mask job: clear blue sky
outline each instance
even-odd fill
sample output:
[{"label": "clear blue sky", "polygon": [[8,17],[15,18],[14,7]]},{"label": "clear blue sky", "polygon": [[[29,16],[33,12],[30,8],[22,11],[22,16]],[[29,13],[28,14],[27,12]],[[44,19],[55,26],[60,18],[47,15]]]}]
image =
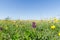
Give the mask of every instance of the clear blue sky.
[{"label": "clear blue sky", "polygon": [[45,18],[56,17],[60,17],[60,0],[0,0],[0,19],[3,19],[7,17],[8,16],[12,18],[13,19],[38,19]]}]

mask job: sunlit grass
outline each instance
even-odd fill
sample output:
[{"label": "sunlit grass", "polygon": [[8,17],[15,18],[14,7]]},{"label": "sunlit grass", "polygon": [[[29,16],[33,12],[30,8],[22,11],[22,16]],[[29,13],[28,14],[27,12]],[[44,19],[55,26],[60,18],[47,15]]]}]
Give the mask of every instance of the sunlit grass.
[{"label": "sunlit grass", "polygon": [[[59,20],[55,18],[51,20],[0,20],[0,40],[60,40],[60,20]],[[35,26],[37,27],[33,28],[32,26],[32,22],[35,22],[36,25]]]}]

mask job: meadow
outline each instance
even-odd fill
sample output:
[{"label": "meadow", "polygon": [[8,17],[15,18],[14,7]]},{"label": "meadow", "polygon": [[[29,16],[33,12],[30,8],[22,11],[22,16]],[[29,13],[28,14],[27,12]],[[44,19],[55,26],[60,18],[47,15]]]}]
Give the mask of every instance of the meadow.
[{"label": "meadow", "polygon": [[[60,20],[59,20],[56,18],[53,19],[49,20],[51,19],[47,20],[0,20],[0,40],[60,40]],[[36,22],[35,23],[36,26],[34,27],[32,26],[32,22]]]}]

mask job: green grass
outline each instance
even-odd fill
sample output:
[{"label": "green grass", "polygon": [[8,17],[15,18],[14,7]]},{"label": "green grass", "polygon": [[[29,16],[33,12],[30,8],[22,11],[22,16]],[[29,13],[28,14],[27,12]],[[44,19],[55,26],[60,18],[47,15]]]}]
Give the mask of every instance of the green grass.
[{"label": "green grass", "polygon": [[[0,30],[0,40],[60,40],[60,36],[58,34],[60,31],[60,22],[55,23],[51,21],[50,20],[50,24],[47,20],[43,21],[45,20],[41,21],[42,20],[14,20],[16,21],[12,20],[0,20],[0,28],[2,28],[2,30]],[[34,28],[32,27],[32,23],[33,21],[36,22],[36,28]],[[51,29],[51,26],[54,25],[57,27],[55,29]]]}]

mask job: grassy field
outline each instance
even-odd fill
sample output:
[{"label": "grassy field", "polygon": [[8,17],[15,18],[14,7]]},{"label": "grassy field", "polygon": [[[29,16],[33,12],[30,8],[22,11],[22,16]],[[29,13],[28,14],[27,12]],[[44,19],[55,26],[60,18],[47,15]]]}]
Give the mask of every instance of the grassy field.
[{"label": "grassy field", "polygon": [[[55,18],[56,19],[48,20],[0,20],[0,40],[60,40],[60,20],[59,20]],[[32,22],[35,22],[36,27],[35,28],[32,26]]]}]

